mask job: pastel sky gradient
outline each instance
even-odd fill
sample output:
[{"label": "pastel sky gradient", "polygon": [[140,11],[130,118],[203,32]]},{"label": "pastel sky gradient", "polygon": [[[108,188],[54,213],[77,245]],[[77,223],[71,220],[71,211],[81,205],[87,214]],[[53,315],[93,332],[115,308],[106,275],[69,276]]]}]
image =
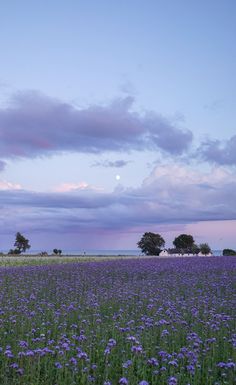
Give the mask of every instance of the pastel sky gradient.
[{"label": "pastel sky gradient", "polygon": [[0,250],[6,250],[13,246],[15,233],[19,231],[29,238],[33,250],[50,250],[55,247],[65,250],[114,249],[134,249],[144,231],[160,232],[170,247],[176,235],[184,232],[192,234],[197,243],[208,242],[213,249],[236,248],[236,47],[236,2],[232,0],[175,0],[133,0],[107,1],[53,0],[40,2],[9,0],[1,5],[0,22]]}]

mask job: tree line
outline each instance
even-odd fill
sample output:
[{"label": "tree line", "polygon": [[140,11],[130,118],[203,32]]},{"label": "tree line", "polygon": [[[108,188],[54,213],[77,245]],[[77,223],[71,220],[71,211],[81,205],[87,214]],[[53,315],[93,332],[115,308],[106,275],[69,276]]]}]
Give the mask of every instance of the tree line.
[{"label": "tree line", "polygon": [[[173,242],[174,248],[167,250],[171,253],[182,254],[197,254],[200,252],[205,255],[210,254],[211,250],[210,246],[206,243],[203,243],[199,245],[196,244],[194,239],[192,235],[186,234],[181,234],[175,238]],[[159,255],[165,245],[165,241],[161,235],[150,232],[145,232],[137,244],[143,253],[147,255]]]},{"label": "tree line", "polygon": [[[181,234],[175,238],[173,242],[173,248],[167,250],[172,254],[197,254],[200,252],[205,255],[206,255],[212,252],[210,247],[207,243],[203,243],[199,245],[196,244],[194,239],[192,235],[186,234]],[[138,246],[145,255],[159,255],[162,250],[165,246],[165,241],[163,237],[159,234],[154,233],[150,232],[145,232],[137,244]],[[223,250],[223,256],[236,256],[236,251],[232,249],[227,248]]]},{"label": "tree line", "polygon": [[[31,248],[31,246],[28,239],[23,236],[20,232],[17,232],[16,235],[14,245],[14,249],[10,249],[8,253],[10,255],[18,255],[22,253],[24,253]],[[63,250],[54,248],[53,250],[53,254],[57,255],[61,255]],[[45,256],[49,254],[45,251],[40,253],[41,256]]]},{"label": "tree line", "polygon": [[[197,245],[192,235],[186,234],[181,234],[175,238],[173,242],[174,248],[168,249],[169,252],[173,254],[197,254],[200,252],[205,255],[211,253],[211,249],[208,243],[204,243]],[[145,255],[159,255],[162,250],[165,246],[165,241],[163,237],[159,234],[150,232],[145,232],[137,244],[138,246]],[[17,231],[14,245],[14,249],[10,249],[8,253],[12,255],[18,255],[25,252],[30,249],[31,245],[29,244],[29,240],[23,236],[20,232]],[[223,250],[223,255],[230,256],[236,256],[236,251],[228,248]],[[63,250],[54,248],[52,252],[56,255],[61,255]],[[40,254],[41,256],[48,255],[48,252],[41,252]]]}]

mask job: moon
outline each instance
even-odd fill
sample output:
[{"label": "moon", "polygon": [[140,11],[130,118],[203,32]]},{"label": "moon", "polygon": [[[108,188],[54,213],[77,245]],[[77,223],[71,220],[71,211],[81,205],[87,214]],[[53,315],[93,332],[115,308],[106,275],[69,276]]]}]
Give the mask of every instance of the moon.
[{"label": "moon", "polygon": [[120,175],[117,174],[115,178],[116,178],[117,181],[120,180],[121,176],[120,178]]}]

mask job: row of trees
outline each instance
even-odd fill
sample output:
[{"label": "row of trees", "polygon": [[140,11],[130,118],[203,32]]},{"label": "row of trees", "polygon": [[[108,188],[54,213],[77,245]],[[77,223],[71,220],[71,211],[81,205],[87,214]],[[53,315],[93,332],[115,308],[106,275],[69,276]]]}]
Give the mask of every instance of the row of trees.
[{"label": "row of trees", "polygon": [[223,255],[226,256],[236,256],[236,250],[230,249],[226,248],[228,249],[224,249],[223,251]]},{"label": "row of trees", "polygon": [[[31,245],[29,244],[29,240],[23,236],[20,232],[17,232],[16,235],[14,246],[15,248],[9,250],[8,254],[18,255],[22,253],[22,252],[24,253],[28,250],[30,249]],[[53,253],[56,255],[60,255],[62,254],[62,250],[60,249],[55,249],[57,248],[53,249]],[[42,252],[41,255],[47,255],[47,252]]]},{"label": "row of trees", "polygon": [[[174,248],[168,250],[173,253],[179,253],[183,254],[188,253],[197,254],[201,252],[206,255],[211,252],[210,246],[206,243],[201,244],[197,245],[192,235],[182,234],[175,238],[173,242]],[[150,232],[145,232],[137,244],[143,253],[147,255],[159,255],[162,249],[165,245],[165,241],[161,235]]]}]

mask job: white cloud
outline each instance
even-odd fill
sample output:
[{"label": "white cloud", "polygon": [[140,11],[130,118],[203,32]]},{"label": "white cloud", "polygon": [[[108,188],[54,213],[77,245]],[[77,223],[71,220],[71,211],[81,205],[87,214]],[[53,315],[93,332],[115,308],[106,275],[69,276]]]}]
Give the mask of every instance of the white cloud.
[{"label": "white cloud", "polygon": [[13,183],[5,181],[0,181],[0,190],[21,190],[22,188],[20,184]]},{"label": "white cloud", "polygon": [[84,190],[96,191],[100,191],[104,190],[100,187],[93,186],[88,184],[88,183],[81,181],[83,182],[77,183],[63,183],[56,187],[55,188],[53,191],[63,193],[70,192],[74,192]]}]

